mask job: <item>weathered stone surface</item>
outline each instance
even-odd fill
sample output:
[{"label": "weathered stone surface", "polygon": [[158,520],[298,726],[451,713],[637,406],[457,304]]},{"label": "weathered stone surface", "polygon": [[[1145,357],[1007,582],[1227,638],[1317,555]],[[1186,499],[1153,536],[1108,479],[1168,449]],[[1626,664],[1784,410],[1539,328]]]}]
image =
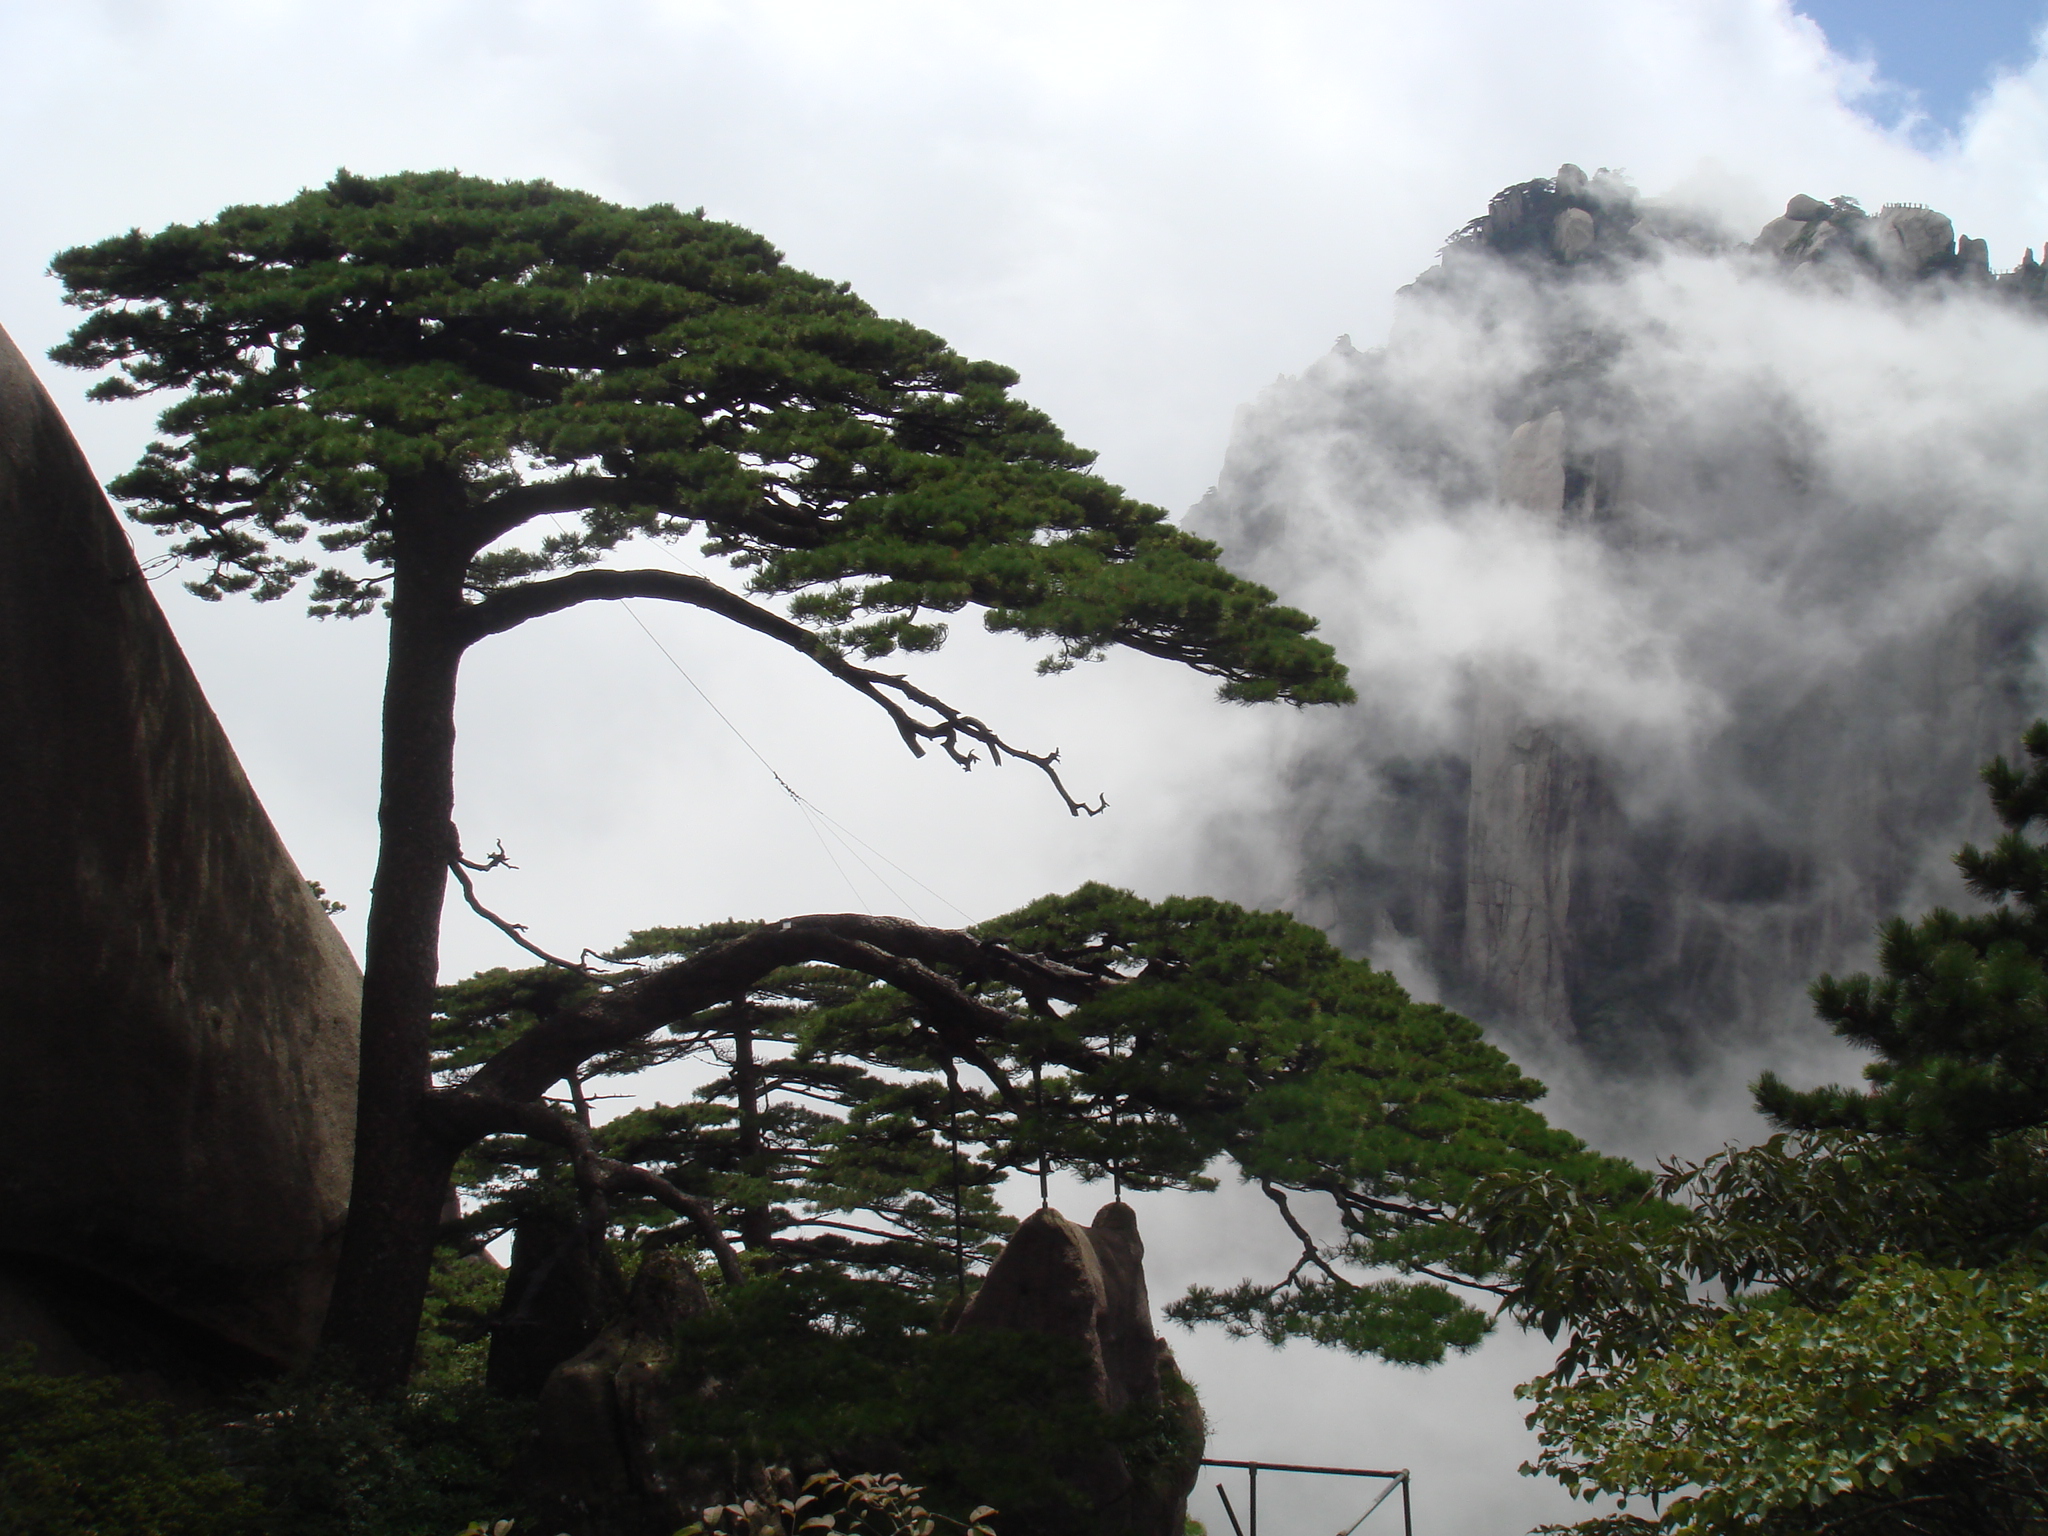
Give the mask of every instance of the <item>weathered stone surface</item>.
[{"label": "weathered stone surface", "polygon": [[669,1251],[648,1256],[636,1274],[626,1311],[582,1351],[553,1369],[540,1396],[528,1485],[548,1518],[585,1536],[665,1536],[689,1521],[698,1493],[686,1485],[688,1476],[661,1452],[672,1425],[670,1373],[673,1334],[681,1323],[709,1312],[711,1303],[695,1273],[681,1257]]},{"label": "weathered stone surface", "polygon": [[1828,211],[1828,205],[1820,200],[1805,194],[1797,194],[1787,201],[1784,217],[1794,221],[1808,221],[1823,217]]},{"label": "weathered stone surface", "polygon": [[[1465,818],[1462,974],[1476,998],[1519,1019],[1527,1032],[1553,1042],[1569,1041],[1574,1034],[1570,970],[1574,937],[1574,886],[1601,831],[1606,793],[1593,755],[1572,743],[1565,734],[1529,717],[1511,678],[1492,676],[1476,680],[1471,717],[1469,792]],[[1589,484],[1581,493],[1585,509],[1567,507],[1569,424],[1563,410],[1517,426],[1504,451],[1500,479],[1500,500],[1563,521],[1574,509],[1590,513],[1599,488]]]},{"label": "weathered stone surface", "polygon": [[1511,435],[1505,449],[1499,479],[1500,500],[1530,510],[1561,514],[1564,505],[1566,472],[1565,465],[1566,422],[1562,411],[1553,411],[1540,418],[1518,425]]},{"label": "weathered stone surface", "polygon": [[1871,249],[1886,269],[1901,275],[1916,276],[1948,260],[1955,252],[1955,231],[1949,217],[1931,209],[1890,204],[1878,214],[1871,231]]},{"label": "weathered stone surface", "polygon": [[1571,199],[1587,196],[1589,186],[1587,175],[1577,164],[1565,163],[1558,168],[1554,178],[1555,187],[1560,196]]},{"label": "weathered stone surface", "polygon": [[1752,249],[1762,255],[1784,256],[1793,243],[1808,233],[1809,224],[1788,214],[1765,225],[1752,245]]},{"label": "weathered stone surface", "polygon": [[1593,215],[1585,209],[1573,207],[1562,210],[1553,223],[1552,241],[1554,250],[1561,259],[1568,261],[1576,260],[1592,248],[1597,238],[1597,228]]},{"label": "weathered stone surface", "polygon": [[1837,261],[1847,258],[1853,258],[1861,246],[1855,234],[1839,222],[1820,223],[1797,253],[1801,262]]},{"label": "weathered stone surface", "polygon": [[[11,1296],[0,1322],[13,1336],[65,1333],[95,1362],[123,1369],[180,1371],[192,1352],[273,1365],[306,1359],[318,1333],[349,1182],[359,978],[353,961],[269,824],[154,600],[122,531],[64,423],[13,344],[0,334],[0,843],[0,945],[9,979],[0,1006],[0,1079],[15,1087],[0,1135],[0,1268]],[[91,1318],[116,1310],[103,1337]]]},{"label": "weathered stone surface", "polygon": [[1467,888],[1464,964],[1469,986],[1493,1008],[1513,1014],[1528,1033],[1559,1043],[1574,1036],[1568,968],[1571,953],[1574,883],[1599,791],[1591,757],[1527,718],[1510,690],[1492,681],[1474,711],[1466,857]]},{"label": "weathered stone surface", "polygon": [[498,1322],[493,1326],[486,1370],[486,1386],[500,1395],[531,1398],[541,1392],[555,1368],[590,1344],[625,1301],[626,1284],[607,1250],[592,1240],[576,1213],[542,1206],[523,1212],[517,1225]]},{"label": "weathered stone surface", "polygon": [[1988,281],[1990,277],[1988,241],[1980,238],[1960,237],[1957,246],[1957,264],[1959,273],[1966,278],[1975,281]]},{"label": "weathered stone surface", "polygon": [[1093,1506],[1095,1529],[1141,1536],[1182,1536],[1187,1496],[1198,1474],[1202,1437],[1201,1416],[1179,1375],[1169,1347],[1154,1332],[1143,1268],[1143,1245],[1131,1207],[1119,1202],[1104,1205],[1086,1229],[1053,1210],[1041,1210],[1022,1222],[957,1324],[958,1331],[991,1330],[1047,1335],[1081,1344],[1088,1362],[1090,1395],[1095,1405],[1115,1415],[1139,1409],[1161,1410],[1178,1421],[1181,1439],[1193,1447],[1176,1465],[1134,1470],[1114,1448],[1105,1446],[1084,1465],[1060,1469],[1064,1478],[1083,1492]]}]

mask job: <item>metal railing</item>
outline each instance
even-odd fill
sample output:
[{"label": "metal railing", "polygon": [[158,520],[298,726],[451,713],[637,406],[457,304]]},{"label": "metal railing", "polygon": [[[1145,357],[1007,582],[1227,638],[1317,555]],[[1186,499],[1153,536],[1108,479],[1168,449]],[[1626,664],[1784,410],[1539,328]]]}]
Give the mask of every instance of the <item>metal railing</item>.
[{"label": "metal railing", "polygon": [[1337,1536],[1352,1536],[1365,1521],[1398,1488],[1401,1494],[1404,1536],[1413,1536],[1409,1469],[1386,1470],[1271,1463],[1253,1461],[1204,1458],[1201,1465],[1245,1470],[1248,1475],[1248,1529],[1241,1523],[1221,1482],[1215,1486],[1235,1536],[1258,1536],[1258,1478],[1261,1471],[1295,1474],[1346,1476],[1387,1479],[1388,1485],[1357,1520]]}]

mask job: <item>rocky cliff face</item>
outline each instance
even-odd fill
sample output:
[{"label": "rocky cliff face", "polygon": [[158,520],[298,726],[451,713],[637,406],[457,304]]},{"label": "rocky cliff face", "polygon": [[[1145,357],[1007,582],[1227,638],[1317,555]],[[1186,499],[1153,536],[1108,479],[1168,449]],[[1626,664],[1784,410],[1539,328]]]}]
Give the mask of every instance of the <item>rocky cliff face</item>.
[{"label": "rocky cliff face", "polygon": [[2040,386],[2014,399],[2005,371],[2048,360],[2039,262],[1994,276],[1985,249],[1931,209],[1797,198],[1750,243],[1572,168],[1504,191],[1406,294],[1387,347],[1362,354],[1347,342],[1243,411],[1219,485],[1189,518],[1241,568],[1320,614],[1358,675],[1364,702],[1346,723],[1305,730],[1271,826],[1279,870],[1218,872],[1264,888],[1508,1034],[1626,1064],[1680,1059],[1802,1014],[1801,988],[1820,968],[1865,963],[1875,922],[1931,898],[1959,899],[1945,857],[1979,823],[1974,769],[2045,705],[2037,647],[2048,602],[2035,548],[2047,457],[2031,443]]},{"label": "rocky cliff face", "polygon": [[349,1186],[359,977],[352,959],[276,836],[197,685],[84,458],[18,352],[0,332],[0,955],[0,1077],[10,1096],[0,1127],[0,1337],[31,1339],[54,1369],[97,1365],[173,1378],[304,1361],[316,1340]]}]

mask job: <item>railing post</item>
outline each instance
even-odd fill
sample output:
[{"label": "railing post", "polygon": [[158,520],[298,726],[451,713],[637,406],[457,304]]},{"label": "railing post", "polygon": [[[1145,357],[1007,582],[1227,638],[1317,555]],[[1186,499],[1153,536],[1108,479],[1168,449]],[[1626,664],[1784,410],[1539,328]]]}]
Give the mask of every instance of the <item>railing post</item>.
[{"label": "railing post", "polygon": [[1258,1463],[1254,1462],[1249,1466],[1249,1536],[1258,1536],[1258,1503],[1257,1482],[1259,1467]]},{"label": "railing post", "polygon": [[1410,1498],[1410,1476],[1405,1470],[1402,1477],[1402,1493],[1404,1524],[1404,1536],[1413,1536],[1412,1513]]}]

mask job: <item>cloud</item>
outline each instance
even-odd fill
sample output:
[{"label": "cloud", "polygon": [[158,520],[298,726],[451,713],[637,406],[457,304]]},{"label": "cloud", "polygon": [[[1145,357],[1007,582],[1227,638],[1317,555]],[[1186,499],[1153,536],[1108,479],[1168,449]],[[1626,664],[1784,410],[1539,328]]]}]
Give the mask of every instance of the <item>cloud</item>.
[{"label": "cloud", "polygon": [[[1974,771],[2044,705],[2041,485],[2048,456],[2033,425],[2048,404],[2048,323],[2009,292],[1936,281],[1899,291],[1841,269],[1781,270],[1734,247],[1707,253],[1682,242],[1568,280],[1562,268],[1461,257],[1408,300],[1383,351],[1339,348],[1241,413],[1220,486],[1193,514],[1241,566],[1324,619],[1363,696],[1350,715],[1298,721],[1265,817],[1232,811],[1238,833],[1209,880],[1319,915],[1345,941],[1428,967],[1447,1000],[1524,1042],[1579,1040],[1611,1066],[1693,1058],[1804,1028],[1803,984],[1821,969],[1867,964],[1878,920],[1964,895],[1946,858],[1964,834],[1990,833]],[[1572,474],[1586,477],[1566,516],[1505,500],[1503,457],[1520,422],[1565,444],[1550,508]],[[1492,934],[1496,884],[1511,911]]]}]

